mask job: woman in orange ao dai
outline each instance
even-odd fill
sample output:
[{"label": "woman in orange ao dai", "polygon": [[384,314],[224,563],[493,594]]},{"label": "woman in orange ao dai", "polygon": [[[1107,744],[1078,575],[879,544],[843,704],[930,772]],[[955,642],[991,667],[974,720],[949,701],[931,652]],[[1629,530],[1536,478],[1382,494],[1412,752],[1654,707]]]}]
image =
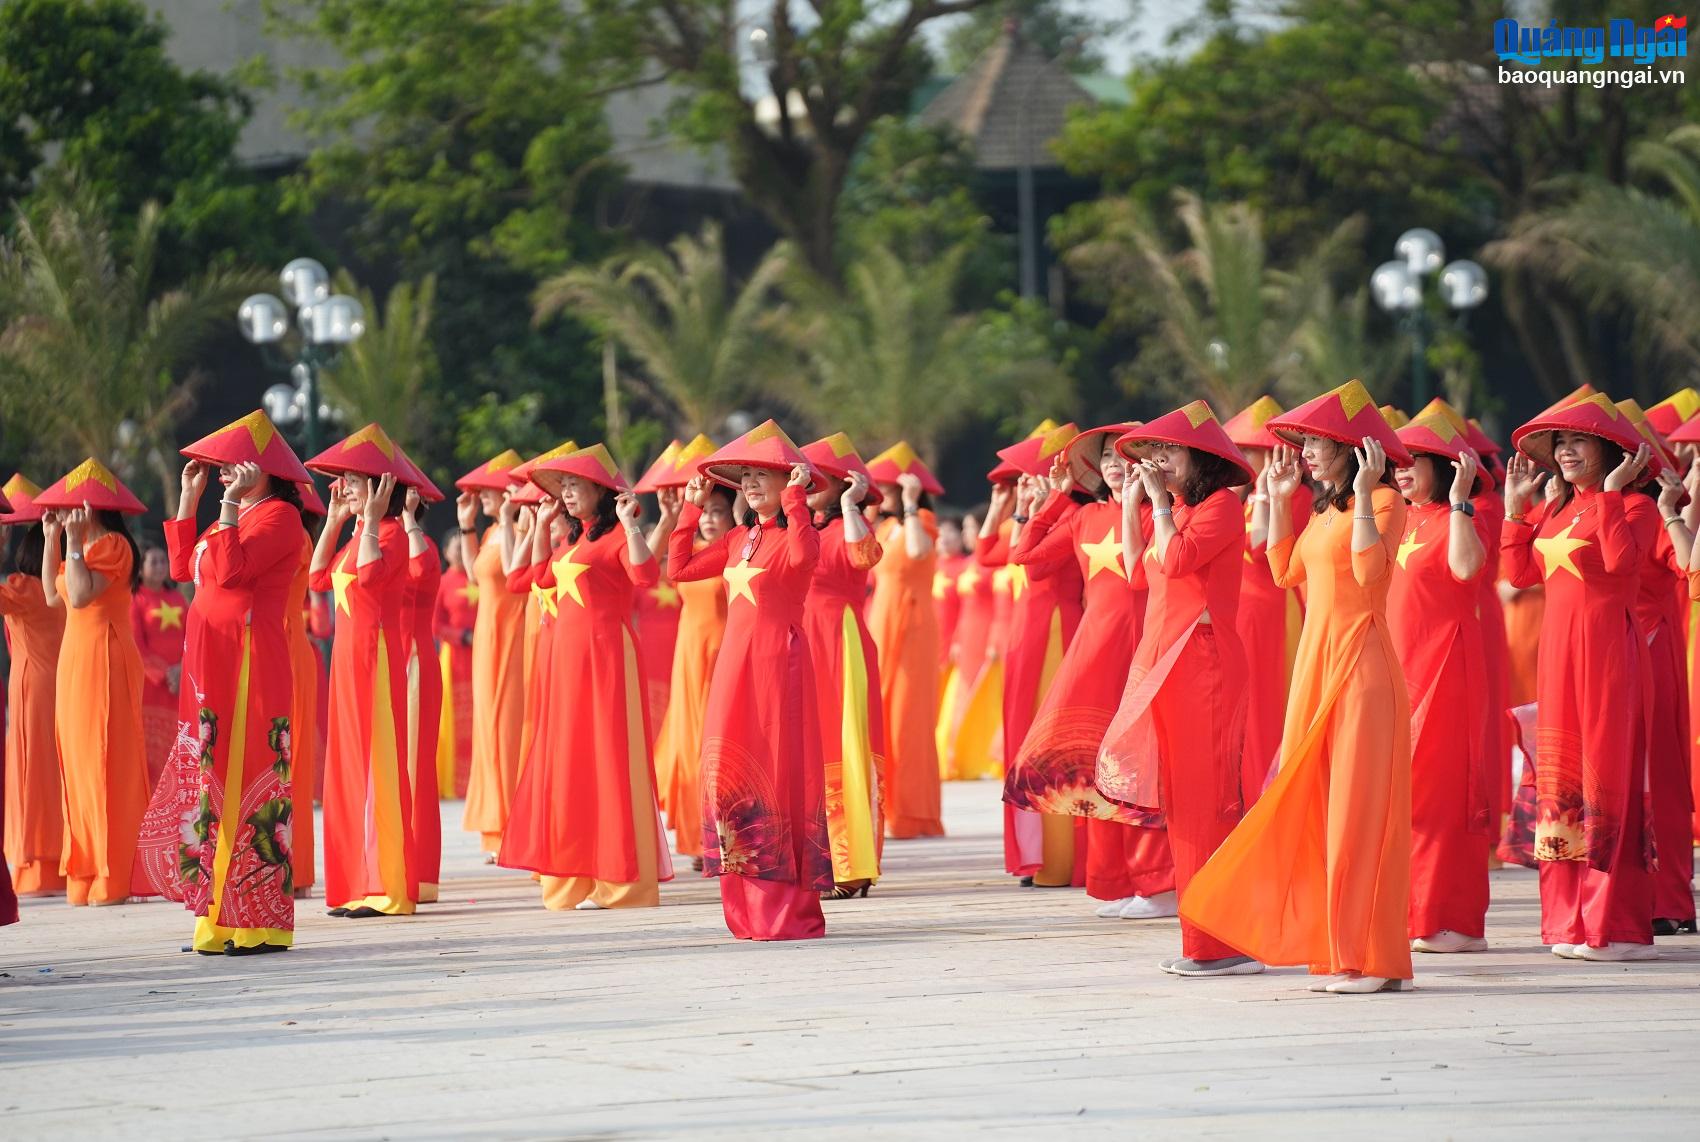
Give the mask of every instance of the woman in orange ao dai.
[{"label": "woman in orange ao dai", "polygon": [[1406,515],[1387,460],[1408,465],[1410,458],[1359,382],[1353,381],[1269,422],[1275,435],[1302,448],[1282,447],[1273,458],[1268,485],[1276,503],[1293,494],[1301,479],[1301,463],[1319,487],[1315,516],[1296,541],[1282,512],[1271,514],[1268,559],[1279,585],[1306,585],[1307,604],[1275,781],[1195,877],[1181,905],[1181,917],[1227,945],[1268,965],[1307,964],[1320,979],[1311,989],[1342,994],[1403,990],[1412,976],[1407,926],[1410,849],[1410,710],[1402,669],[1393,647],[1385,608]]},{"label": "woman in orange ao dai", "polygon": [[[525,760],[498,863],[541,873],[544,906],[552,910],[658,906],[658,882],[672,877],[654,790],[646,686],[632,621],[634,591],[654,586],[660,573],[638,520],[640,506],[608,452],[601,444],[538,463],[529,474],[546,495],[533,530],[530,566],[532,582],[553,593],[558,616],[539,672],[557,683],[544,688],[532,750]],[[552,524],[566,510],[565,541],[549,547]]]},{"label": "woman in orange ao dai", "polygon": [[[775,423],[769,420],[705,460],[686,492],[687,504],[670,539],[669,569],[677,582],[721,576],[728,585],[728,624],[710,690],[701,767],[705,872],[719,877],[723,911],[730,932],[739,939],[784,940],[819,938],[826,930],[819,898],[833,883],[824,804],[824,774],[812,659],[803,625],[804,603],[821,545],[805,500],[815,477],[798,449]],[[709,479],[739,487],[750,510],[744,525],[696,551],[693,547]]]},{"label": "woman in orange ao dai", "polygon": [[141,709],[143,670],[130,619],[131,594],[138,572],[136,548],[121,515],[144,513],[144,506],[107,468],[91,457],[35,499],[45,509],[42,590],[49,607],[68,608],[56,679],[56,737],[64,791],[65,831],[61,864],[71,905],[111,905],[151,890],[135,868],[138,835],[149,797]]},{"label": "woman in orange ao dai", "polygon": [[59,867],[65,826],[64,804],[55,733],[57,663],[65,625],[65,609],[48,606],[40,578],[45,542],[41,526],[42,510],[33,500],[42,490],[19,474],[9,479],[0,493],[11,504],[0,518],[0,526],[11,532],[7,544],[7,574],[0,581],[0,603],[11,657],[5,743],[5,858],[11,870],[11,884],[20,896],[48,896],[65,892],[65,881]]}]

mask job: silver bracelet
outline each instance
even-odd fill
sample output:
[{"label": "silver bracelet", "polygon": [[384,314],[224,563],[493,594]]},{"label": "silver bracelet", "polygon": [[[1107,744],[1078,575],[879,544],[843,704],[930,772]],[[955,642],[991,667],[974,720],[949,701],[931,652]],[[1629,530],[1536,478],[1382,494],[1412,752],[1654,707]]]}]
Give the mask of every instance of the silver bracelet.
[{"label": "silver bracelet", "polygon": [[1361,521],[1375,522],[1375,516],[1371,515],[1360,515],[1354,514],[1354,520]]},{"label": "silver bracelet", "polygon": [[1172,508],[1153,508],[1153,516],[1172,516]]},{"label": "silver bracelet", "polygon": [[219,502],[222,505],[228,505],[240,509],[241,505],[241,501],[234,501],[227,498],[221,498]]},{"label": "silver bracelet", "polygon": [[76,561],[83,561],[84,557],[84,553],[79,550],[68,550],[66,553],[66,559]]}]

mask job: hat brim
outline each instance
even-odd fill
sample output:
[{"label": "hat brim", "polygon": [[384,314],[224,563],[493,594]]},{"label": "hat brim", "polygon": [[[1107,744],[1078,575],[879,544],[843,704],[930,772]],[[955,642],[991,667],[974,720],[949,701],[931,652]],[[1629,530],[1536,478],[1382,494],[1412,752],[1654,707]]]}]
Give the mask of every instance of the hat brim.
[{"label": "hat brim", "polygon": [[1513,434],[1513,447],[1538,465],[1549,470],[1556,471],[1558,466],[1554,457],[1554,436],[1560,431],[1589,435],[1610,443],[1632,454],[1645,444],[1651,449],[1652,456],[1645,475],[1651,478],[1666,467],[1659,451],[1629,425],[1631,435],[1617,436],[1581,428],[1569,423],[1554,424],[1542,418],[1524,425]]},{"label": "hat brim", "polygon": [[1163,433],[1153,433],[1142,427],[1119,437],[1116,443],[1117,451],[1127,458],[1135,458],[1130,450],[1154,444],[1166,444],[1184,447],[1215,456],[1230,463],[1239,474],[1239,478],[1231,481],[1227,486],[1234,487],[1250,484],[1256,479],[1256,474],[1242,456],[1233,455],[1219,449],[1205,446],[1195,440],[1189,440]]},{"label": "hat brim", "polygon": [[[754,468],[781,473],[788,477],[794,465],[752,461],[727,461],[718,463],[703,462],[698,468],[699,473],[713,481],[736,492],[741,491],[741,482],[732,474],[741,469]],[[809,467],[810,481],[805,487],[805,492],[812,493],[821,489],[821,478],[818,470],[811,463]]]},{"label": "hat brim", "polygon": [[[1303,438],[1307,435],[1319,436],[1355,448],[1361,447],[1364,437],[1354,437],[1329,429],[1324,429],[1314,426],[1282,426],[1270,428],[1271,433],[1284,443],[1296,448],[1303,448]],[[1397,466],[1409,466],[1412,460],[1410,453],[1394,434],[1394,430],[1388,429],[1391,441],[1377,437],[1387,454],[1389,460]]]}]

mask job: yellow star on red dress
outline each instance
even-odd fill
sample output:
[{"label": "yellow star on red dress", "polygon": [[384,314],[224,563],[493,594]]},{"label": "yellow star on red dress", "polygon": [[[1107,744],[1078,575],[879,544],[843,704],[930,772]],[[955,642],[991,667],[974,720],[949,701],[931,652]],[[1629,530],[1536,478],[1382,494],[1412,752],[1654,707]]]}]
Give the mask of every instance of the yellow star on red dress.
[{"label": "yellow star on red dress", "polygon": [[476,582],[469,581],[464,587],[458,589],[457,593],[461,594],[466,603],[470,605],[478,603],[480,591]]},{"label": "yellow star on red dress", "polygon": [[657,609],[673,609],[680,606],[680,595],[677,589],[669,582],[663,581],[649,591],[654,604]]},{"label": "yellow star on red dress", "polygon": [[734,565],[727,566],[723,572],[723,577],[730,586],[728,594],[728,605],[741,597],[754,605],[755,601],[751,588],[751,582],[757,576],[765,572],[766,568],[750,565],[747,560]]},{"label": "yellow star on red dress", "polygon": [[582,608],[585,604],[578,581],[583,574],[589,570],[589,565],[576,562],[574,558],[577,549],[576,545],[560,558],[554,561],[551,566],[556,582],[554,594],[557,607],[560,600],[569,597]]},{"label": "yellow star on red dress", "polygon": [[1089,565],[1086,577],[1089,581],[1102,571],[1107,571],[1126,581],[1128,576],[1122,564],[1123,553],[1121,541],[1116,527],[1112,525],[1106,533],[1103,539],[1095,543],[1081,543],[1081,550],[1088,555]]},{"label": "yellow star on red dress", "polygon": [[534,583],[531,587],[531,594],[537,601],[541,614],[551,617],[558,616],[557,596],[555,590],[543,587]]},{"label": "yellow star on red dress", "polygon": [[162,601],[149,613],[155,620],[160,631],[170,629],[183,629],[182,617],[185,609]]},{"label": "yellow star on red dress", "polygon": [[1418,530],[1414,528],[1405,538],[1397,550],[1396,559],[1401,568],[1406,568],[1409,556],[1425,545],[1417,540]]},{"label": "yellow star on red dress", "polygon": [[1010,589],[1012,597],[1018,600],[1026,591],[1030,584],[1028,574],[1024,565],[1020,564],[1012,564],[1008,566]]},{"label": "yellow star on red dress", "polygon": [[959,594],[965,595],[972,594],[981,577],[978,567],[971,563],[958,577],[956,584],[956,588]]},{"label": "yellow star on red dress", "polygon": [[1578,521],[1574,519],[1562,531],[1552,536],[1535,539],[1533,545],[1543,561],[1546,579],[1550,579],[1560,570],[1567,570],[1579,579],[1585,578],[1573,559],[1574,552],[1589,545],[1590,540],[1573,538],[1572,533]]},{"label": "yellow star on red dress", "polygon": [[349,587],[357,577],[356,573],[339,570],[333,570],[331,576],[335,606],[335,610],[339,611],[344,614],[351,614],[347,593]]}]

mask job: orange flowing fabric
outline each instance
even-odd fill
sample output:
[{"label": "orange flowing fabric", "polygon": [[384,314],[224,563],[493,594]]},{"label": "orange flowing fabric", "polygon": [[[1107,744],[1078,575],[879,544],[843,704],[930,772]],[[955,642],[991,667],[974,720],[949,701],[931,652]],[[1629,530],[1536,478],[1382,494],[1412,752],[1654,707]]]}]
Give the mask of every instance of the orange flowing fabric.
[{"label": "orange flowing fabric", "polygon": [[[1252,504],[1244,504],[1247,530],[1236,632],[1243,644],[1250,669],[1241,783],[1248,808],[1255,803],[1276,770],[1298,635],[1304,617],[1298,590],[1278,587],[1270,571],[1266,547],[1252,544],[1249,532]],[[1288,503],[1292,535],[1299,535],[1310,517],[1309,490],[1301,486]]]},{"label": "orange flowing fabric", "polygon": [[411,792],[413,841],[420,903],[433,903],[438,900],[442,843],[437,769],[438,741],[443,701],[442,675],[434,637],[436,608],[442,565],[440,551],[428,535],[424,537],[425,551],[410,558],[409,574],[403,588],[403,622],[409,625],[407,649],[407,722],[405,732],[408,781]]},{"label": "orange flowing fabric", "polygon": [[941,699],[939,746],[941,777],[946,780],[977,780],[1001,775],[1001,765],[994,753],[1001,726],[1003,675],[1001,632],[994,632],[994,613],[998,604],[994,583],[995,573],[970,557],[957,575],[954,588],[960,604],[950,651],[952,662],[949,686]]},{"label": "orange flowing fabric", "polygon": [[440,578],[434,623],[439,650],[439,670],[443,692],[442,711],[438,737],[437,770],[440,797],[464,798],[467,794],[471,763],[474,716],[472,682],[472,648],[479,591],[458,565],[446,569]]},{"label": "orange flowing fabric", "polygon": [[[937,560],[936,547],[917,560],[907,554],[902,519],[887,519],[875,531],[884,553],[872,572],[873,592],[868,608],[868,625],[877,649],[886,756],[882,775],[886,804],[887,835],[895,839],[944,835],[936,738],[939,632],[931,591]],[[938,530],[932,512],[923,510],[919,518],[936,545]]]},{"label": "orange flowing fabric", "polygon": [[1388,593],[1405,521],[1405,505],[1394,488],[1378,487],[1371,496],[1380,541],[1361,553],[1351,551],[1355,499],[1344,512],[1329,511],[1311,521],[1297,540],[1290,536],[1269,548],[1269,563],[1279,586],[1306,585],[1307,606],[1289,701],[1278,777],[1192,881],[1180,904],[1181,918],[1232,947],[1271,965],[1307,964],[1313,974],[1359,973],[1391,980],[1412,976],[1407,926],[1410,866],[1410,707],[1386,617]]},{"label": "orange flowing fabric", "polygon": [[820,528],[820,556],[805,599],[804,626],[812,656],[825,770],[825,797],[834,879],[840,885],[879,877],[882,834],[882,789],[880,771],[884,749],[880,666],[874,641],[862,617],[869,573],[882,559],[881,545],[871,533],[858,543],[846,543],[844,520],[838,517]]},{"label": "orange flowing fabric", "polygon": [[292,730],[291,794],[293,801],[292,836],[294,887],[298,894],[316,883],[315,804],[319,788],[318,773],[322,767],[321,700],[323,664],[308,635],[308,594],[313,543],[310,537],[303,538],[299,563],[289,589],[283,620],[292,674],[291,726]]},{"label": "orange flowing fabric", "polygon": [[407,538],[398,519],[386,518],[379,525],[379,558],[361,567],[357,562],[363,524],[357,523],[350,540],[325,569],[312,575],[311,589],[333,591],[336,627],[332,656],[328,735],[323,796],[326,903],[331,907],[368,908],[389,915],[409,915],[417,909],[419,881],[412,832],[412,795],[408,780],[406,745],[407,709],[406,657],[412,620],[403,610],[404,585],[412,569]]},{"label": "orange flowing fabric", "polygon": [[194,519],[168,519],[164,528],[173,579],[195,583],[196,593],[188,614],[178,730],[164,778],[155,792],[140,834],[138,870],[158,894],[183,903],[195,916],[194,950],[211,954],[260,946],[291,947],[294,933],[292,742],[293,681],[284,619],[306,536],[297,508],[272,496],[240,512],[234,528],[216,524],[198,537]]},{"label": "orange flowing fabric", "polygon": [[57,665],[65,627],[65,608],[47,605],[39,577],[15,573],[0,581],[0,615],[4,615],[11,659],[5,744],[5,859],[11,870],[11,884],[20,896],[55,895],[65,890],[65,880],[60,868],[65,826],[63,794],[55,734],[55,702]]},{"label": "orange flowing fabric", "polygon": [[523,719],[526,696],[524,658],[527,596],[509,591],[495,526],[486,531],[473,566],[478,594],[472,649],[473,729],[472,760],[463,819],[463,830],[480,833],[483,852],[497,852],[520,770]]},{"label": "orange flowing fabric", "polygon": [[188,602],[174,585],[156,589],[141,585],[134,590],[131,606],[132,629],[143,663],[145,680],[142,701],[143,723],[150,792],[156,787],[177,733],[178,717],[178,696],[170,687],[169,672],[180,666],[184,654],[185,618]]},{"label": "orange flowing fabric", "polygon": [[833,887],[824,799],[824,774],[811,654],[802,626],[804,602],[820,548],[802,489],[788,486],[782,494],[784,527],[777,517],[757,526],[741,526],[692,552],[701,509],[688,503],[669,540],[668,565],[675,582],[723,577],[728,587],[727,625],[711,688],[704,730],[701,771],[705,873],[720,878],[723,912],[730,932],[739,939],[782,940],[819,938],[826,932],[818,894]]},{"label": "orange flowing fabric", "polygon": [[667,772],[670,784],[666,799],[668,820],[675,833],[675,850],[686,857],[703,856],[700,763],[710,683],[725,631],[727,612],[726,588],[722,578],[676,583],[682,601],[681,616],[675,644],[668,706],[656,746],[658,773]]},{"label": "orange flowing fabric", "polygon": [[1692,883],[1694,868],[1692,825],[1694,807],[1690,773],[1692,736],[1685,662],[1683,624],[1685,608],[1674,594],[1674,584],[1686,585],[1686,570],[1679,568],[1668,528],[1663,526],[1656,503],[1647,493],[1626,496],[1626,518],[1644,535],[1651,535],[1639,580],[1635,615],[1649,654],[1652,721],[1649,726],[1647,779],[1658,862],[1654,874],[1653,917],[1683,923],[1697,918]]},{"label": "orange flowing fabric", "polygon": [[[1453,510],[1446,500],[1409,507],[1398,551],[1389,608],[1394,645],[1404,669],[1412,711],[1412,868],[1408,934],[1413,940],[1448,930],[1481,939],[1489,900],[1488,869],[1482,850],[1498,833],[1500,805],[1491,783],[1505,784],[1503,765],[1494,766],[1492,736],[1502,712],[1488,676],[1478,580],[1458,581],[1448,559]],[[1497,550],[1498,522],[1478,514],[1472,523],[1486,550]],[[1486,565],[1478,575],[1492,578]]]},{"label": "orange flowing fabric", "polygon": [[63,566],[57,578],[60,605],[67,609],[57,674],[56,738],[63,782],[66,825],[61,865],[70,904],[111,903],[150,889],[134,875],[137,839],[149,796],[141,711],[143,667],[134,639],[130,613],[133,557],[124,539],[108,532],[86,546],[84,560],[88,571],[106,577],[107,587],[83,608],[71,608],[66,600]]},{"label": "orange flowing fabric", "polygon": [[531,753],[524,763],[497,863],[541,874],[545,907],[569,910],[589,897],[602,907],[658,906],[660,881],[672,876],[655,800],[645,681],[632,618],[634,590],[650,589],[659,579],[655,558],[632,564],[625,530],[617,526],[593,540],[586,535],[556,547],[550,560],[514,572],[509,586],[533,585],[552,594],[557,615],[534,669],[540,678],[572,681],[571,691],[544,684]]},{"label": "orange flowing fabric", "polygon": [[[662,724],[668,703],[675,643],[681,619],[681,597],[676,585],[663,576],[655,585],[638,591],[634,597],[635,628],[645,672],[645,693],[651,725],[656,728]],[[670,785],[670,775],[657,771],[657,779],[662,808],[668,810],[667,795]]]}]

